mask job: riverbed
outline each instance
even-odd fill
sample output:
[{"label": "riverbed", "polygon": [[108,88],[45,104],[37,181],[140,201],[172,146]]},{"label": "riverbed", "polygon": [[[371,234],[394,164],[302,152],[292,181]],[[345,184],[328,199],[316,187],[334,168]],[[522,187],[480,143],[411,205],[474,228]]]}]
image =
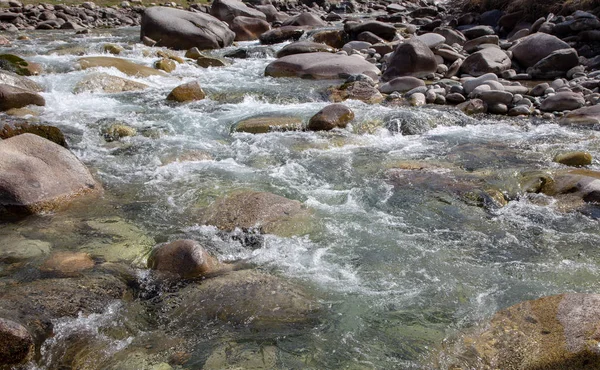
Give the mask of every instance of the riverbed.
[{"label": "riverbed", "polygon": [[[100,71],[151,85],[147,90],[114,94],[72,93],[78,81],[97,70],[77,70],[76,63],[81,56],[103,56],[103,44],[114,43],[126,49],[118,56],[149,67],[156,61],[155,50],[138,43],[139,29],[97,30],[85,35],[62,32],[30,32],[30,39],[2,49],[43,65],[45,73],[31,78],[45,87],[46,106],[38,117],[41,122],[61,128],[73,153],[85,163],[105,189],[103,196],[65,211],[31,217],[15,223],[0,224],[0,244],[31,240],[41,250],[22,262],[0,262],[0,286],[4,289],[39,278],[34,269],[49,251],[86,251],[103,263],[124,261],[135,268],[139,285],[150,284],[144,260],[153,244],[184,238],[198,240],[222,262],[244,261],[254,268],[301,286],[322,308],[315,323],[288,331],[250,331],[214,323],[204,330],[174,327],[148,319],[153,303],[142,296],[112,303],[103,313],[55,321],[55,335],[46,342],[37,361],[28,368],[57,369],[74,333],[85,336],[103,368],[126,368],[124,357],[138,349],[145,349],[150,363],[167,363],[169,350],[153,352],[147,348],[164,340],[166,331],[188,355],[176,368],[210,368],[225,346],[240,356],[229,365],[247,368],[260,356],[262,368],[295,369],[417,369],[434,367],[436,354],[445,338],[452,338],[500,310],[521,301],[564,292],[596,292],[600,288],[598,212],[591,206],[585,212],[566,210],[553,199],[539,194],[524,194],[516,184],[521,173],[562,168],[551,160],[558,152],[583,150],[600,157],[600,138],[597,132],[564,127],[547,120],[466,116],[451,107],[409,107],[391,104],[371,105],[356,101],[345,101],[357,116],[347,129],[328,132],[275,132],[264,134],[232,133],[232,129],[238,121],[259,115],[289,115],[307,120],[328,104],[324,93],[327,87],[343,82],[264,77],[264,69],[283,44],[267,47],[249,41],[212,53],[218,57],[238,48],[251,50],[249,59],[233,59],[230,66],[205,68],[183,63],[167,76],[133,78],[108,67]],[[258,248],[251,248],[236,239],[224,237],[215,227],[198,223],[197,211],[229,192],[241,189],[264,191],[302,202],[313,212],[317,225],[308,234],[289,237],[266,235]],[[177,105],[164,99],[175,86],[198,80],[208,99]],[[402,136],[388,127],[397,115],[433,122],[436,127],[421,135]],[[101,128],[114,122],[135,128],[138,134],[107,143]],[[509,202],[498,205],[486,190],[499,188]],[[596,159],[589,169],[600,170]]]}]

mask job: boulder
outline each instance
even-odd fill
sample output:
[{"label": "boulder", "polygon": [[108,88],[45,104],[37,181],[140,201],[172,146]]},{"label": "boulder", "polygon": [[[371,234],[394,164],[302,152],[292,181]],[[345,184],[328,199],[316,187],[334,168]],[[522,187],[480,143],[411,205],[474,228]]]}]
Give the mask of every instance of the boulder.
[{"label": "boulder", "polygon": [[583,107],[585,104],[585,100],[582,95],[577,93],[571,92],[559,92],[554,95],[547,98],[543,100],[540,109],[547,112],[570,110],[574,110]]},{"label": "boulder", "polygon": [[553,79],[558,77],[565,76],[570,69],[579,65],[579,58],[576,50],[571,48],[569,49],[563,49],[555,51],[539,61],[532,67],[527,69],[527,73],[533,77],[531,78],[544,79]]},{"label": "boulder", "polygon": [[498,77],[496,74],[492,73],[488,73],[475,78],[469,79],[464,81],[463,85],[465,92],[467,95],[474,91],[477,87],[482,85],[489,81],[498,81]]},{"label": "boulder", "polygon": [[169,323],[185,331],[197,332],[205,327],[206,323],[217,319],[235,326],[249,327],[255,330],[283,330],[304,325],[317,324],[321,307],[305,292],[296,285],[271,275],[251,270],[241,270],[232,272],[206,280],[199,284],[191,284],[173,294],[163,296],[164,311],[168,315],[167,319]]},{"label": "boulder", "polygon": [[152,251],[148,259],[148,268],[186,278],[203,277],[214,273],[222,267],[219,261],[208,253],[199,243],[193,240],[177,240],[172,242],[158,245]]},{"label": "boulder", "polygon": [[184,102],[195,101],[204,99],[206,95],[197,81],[186,83],[178,86],[171,91],[167,97],[167,100],[179,102]]},{"label": "boulder", "polygon": [[237,228],[244,230],[254,229],[267,234],[274,234],[282,236],[305,233],[306,220],[310,217],[310,212],[298,201],[292,200],[270,193],[254,191],[240,191],[218,199],[201,212],[200,222],[207,225],[212,225],[222,230],[233,231]]},{"label": "boulder", "polygon": [[308,12],[304,12],[297,15],[291,17],[285,20],[282,24],[282,26],[302,26],[319,27],[323,27],[328,24],[322,20],[316,15]]},{"label": "boulder", "polygon": [[429,47],[419,40],[411,39],[410,41],[400,44],[390,58],[389,65],[382,77],[382,81],[389,81],[397,77],[405,76],[422,77],[436,72],[438,64],[435,56]]},{"label": "boulder", "polygon": [[269,64],[266,68],[265,75],[275,77],[297,77],[317,79],[339,79],[349,75],[364,74],[372,78],[377,79],[380,71],[377,67],[361,58],[322,52],[310,53],[292,55],[281,58]]},{"label": "boulder", "polygon": [[91,269],[95,266],[95,263],[89,254],[81,252],[56,252],[49,256],[42,264],[39,268],[43,273],[49,273],[60,276],[76,276],[83,271]]},{"label": "boulder", "polygon": [[334,48],[340,49],[347,43],[348,39],[348,35],[342,30],[324,30],[312,34],[313,41],[319,43],[323,43],[330,46]]},{"label": "boulder", "polygon": [[10,85],[35,92],[40,92],[44,91],[43,87],[37,83],[30,79],[26,77],[20,76],[14,73],[0,70],[0,83]]},{"label": "boulder", "polygon": [[600,128],[600,105],[592,105],[594,106],[585,107],[574,110],[568,113],[558,122],[562,125],[569,125],[585,127],[596,128]]},{"label": "boulder", "polygon": [[481,76],[489,73],[493,73],[497,74],[502,72],[511,68],[511,60],[504,51],[494,48],[486,48],[472,54],[464,60],[461,66],[461,72],[474,76]]},{"label": "boulder", "polygon": [[276,56],[279,58],[284,57],[290,55],[307,53],[322,52],[327,52],[332,53],[336,51],[333,48],[325,44],[308,41],[298,41],[287,45],[277,52]]},{"label": "boulder", "polygon": [[208,14],[197,12],[191,12],[172,8],[162,7],[152,7],[146,9],[142,17],[140,39],[147,37],[153,40],[157,40],[156,46],[162,46],[180,50],[187,50],[193,47],[197,47],[200,49],[213,49],[222,48],[231,45],[235,37],[234,32],[229,29],[226,24],[214,17]]},{"label": "boulder", "polygon": [[16,322],[2,318],[0,318],[0,365],[17,365],[26,362],[29,358],[33,356],[34,350],[34,344],[33,339],[26,328]]},{"label": "boulder", "polygon": [[245,119],[236,123],[232,131],[235,132],[242,132],[256,134],[260,134],[279,131],[298,131],[302,129],[303,123],[302,119],[297,117],[285,116],[259,116]]},{"label": "boulder", "polygon": [[75,85],[74,91],[76,94],[85,92],[96,93],[117,93],[133,91],[139,91],[148,88],[148,85],[135,81],[101,72],[87,75]]},{"label": "boulder", "polygon": [[246,6],[242,1],[236,0],[214,0],[210,8],[210,15],[231,25],[234,18],[240,16],[259,19],[266,21],[266,15],[260,11]]},{"label": "boulder", "polygon": [[480,45],[499,45],[499,37],[496,35],[486,35],[467,41],[463,46],[464,51],[470,53],[476,51]]},{"label": "boulder", "polygon": [[269,45],[291,40],[298,41],[305,32],[305,30],[299,27],[295,26],[285,26],[276,28],[266,32],[259,36],[261,44]]},{"label": "boulder", "polygon": [[160,71],[153,68],[137,64],[120,58],[110,57],[86,57],[78,59],[78,63],[83,70],[91,68],[103,67],[108,68],[113,67],[125,74],[138,77],[147,77],[156,75],[161,76],[167,75],[162,71]]},{"label": "boulder", "polygon": [[457,108],[464,112],[465,114],[470,115],[485,113],[487,112],[487,105],[483,100],[479,99],[473,99],[466,101],[457,105]]},{"label": "boulder", "polygon": [[519,303],[496,313],[485,327],[474,333],[463,337],[458,346],[457,364],[450,364],[449,369],[460,364],[459,368],[531,369],[594,369],[600,367],[600,353],[597,349],[600,345],[596,330],[600,324],[600,295],[569,293]]},{"label": "boulder", "polygon": [[37,93],[17,87],[5,84],[0,84],[0,111],[6,111],[13,108],[20,108],[31,105],[45,106],[45,101],[43,97]]},{"label": "boulder", "polygon": [[391,41],[395,39],[396,33],[396,28],[392,25],[385,23],[377,21],[366,21],[368,22],[359,23],[355,24],[350,22],[346,24],[345,29],[352,39],[354,39],[360,34],[364,32],[370,32],[386,41]]},{"label": "boulder", "polygon": [[66,149],[57,144],[33,134],[22,134],[0,142],[0,206],[10,211],[15,211],[27,213],[36,213],[57,208],[72,199],[80,195],[98,190],[100,186],[96,183],[88,170],[75,156]]},{"label": "boulder", "polygon": [[327,131],[336,128],[345,128],[349,122],[354,119],[354,114],[352,110],[343,104],[333,104],[325,107],[311,118],[307,126],[307,129],[313,131]]},{"label": "boulder", "polygon": [[415,77],[409,76],[405,76],[403,77],[397,77],[383,84],[379,87],[379,91],[383,93],[389,94],[393,92],[406,92],[420,86],[425,86],[425,82],[422,80]]},{"label": "boulder", "polygon": [[520,39],[518,43],[509,49],[512,53],[515,60],[523,67],[527,68],[532,67],[541,60],[550,55],[552,52],[563,49],[569,49],[570,45],[555,36],[544,33],[536,33]]},{"label": "boulder", "polygon": [[235,34],[235,41],[248,41],[257,40],[259,36],[271,29],[270,25],[266,21],[262,19],[243,16],[236,16],[231,22],[230,28]]}]

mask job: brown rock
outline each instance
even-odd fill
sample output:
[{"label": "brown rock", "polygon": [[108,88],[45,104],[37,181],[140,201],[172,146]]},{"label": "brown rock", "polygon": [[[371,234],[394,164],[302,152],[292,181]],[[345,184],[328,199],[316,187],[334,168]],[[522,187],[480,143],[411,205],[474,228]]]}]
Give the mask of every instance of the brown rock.
[{"label": "brown rock", "polygon": [[123,59],[111,57],[87,57],[78,59],[81,69],[86,69],[98,67],[113,67],[126,74],[132,76],[143,77],[147,77],[155,75],[164,75],[164,72],[145,66],[136,64]]},{"label": "brown rock", "polygon": [[382,77],[382,81],[388,81],[397,77],[406,76],[423,77],[429,74],[436,72],[438,64],[435,56],[428,46],[421,41],[411,39],[410,41],[400,44],[392,55],[389,64]]},{"label": "brown rock", "polygon": [[302,119],[297,117],[283,116],[260,116],[246,119],[241,121],[236,124],[233,130],[235,132],[243,132],[255,134],[262,134],[275,131],[298,131],[302,129],[303,123]]},{"label": "brown rock", "polygon": [[31,336],[25,327],[13,321],[1,318],[0,319],[0,365],[14,365],[26,362],[33,355],[34,349],[34,344]]},{"label": "brown rock", "polygon": [[268,65],[265,70],[265,75],[275,77],[297,77],[317,79],[338,79],[345,75],[360,74],[365,74],[372,78],[377,79],[380,72],[377,67],[361,58],[321,52],[309,53],[292,55],[280,58]]},{"label": "brown rock", "polygon": [[159,70],[165,71],[165,72],[169,73],[175,70],[177,66],[174,60],[163,58],[154,63],[154,67]]},{"label": "brown rock", "polygon": [[27,213],[36,213],[47,210],[58,208],[77,196],[99,190],[100,186],[96,183],[87,168],[71,153],[66,149],[50,141],[35,135],[27,133],[0,141],[0,205],[9,210]]},{"label": "brown rock", "polygon": [[355,115],[351,109],[342,104],[332,104],[324,108],[311,118],[308,124],[307,129],[313,131],[330,130],[337,127],[341,128],[345,128],[349,122],[353,120]]},{"label": "brown rock", "polygon": [[152,251],[148,261],[148,268],[181,276],[187,278],[206,276],[220,270],[222,266],[217,259],[213,257],[197,242],[193,240],[179,240],[156,246]]},{"label": "brown rock", "polygon": [[89,254],[80,252],[57,252],[52,254],[49,258],[45,260],[39,268],[42,272],[57,274],[61,276],[74,276],[83,271],[93,268],[95,264],[93,260]]},{"label": "brown rock", "polygon": [[555,156],[554,161],[555,162],[570,166],[579,167],[584,166],[591,165],[592,161],[592,155],[587,152],[569,152],[565,153],[562,153]]},{"label": "brown rock", "polygon": [[522,369],[526,370],[543,369],[593,369],[600,368],[600,358],[598,330],[600,323],[600,294],[579,294],[569,293],[523,302],[496,313],[484,330],[478,333],[464,337],[461,344],[460,368],[501,369]]},{"label": "brown rock", "polygon": [[67,148],[67,144],[64,135],[61,130],[56,127],[47,125],[37,125],[26,122],[21,122],[19,123],[8,123],[0,124],[0,139],[6,139],[26,133],[34,134],[44,138],[64,147]]},{"label": "brown rock", "polygon": [[271,29],[270,24],[265,21],[266,20],[251,17],[239,16],[233,19],[231,23],[230,28],[235,34],[235,41],[248,41],[257,40],[261,34],[265,33]]},{"label": "brown rock", "polygon": [[193,81],[185,84],[180,85],[173,89],[167,97],[167,100],[179,102],[186,102],[200,100],[205,99],[206,95],[197,81]]}]

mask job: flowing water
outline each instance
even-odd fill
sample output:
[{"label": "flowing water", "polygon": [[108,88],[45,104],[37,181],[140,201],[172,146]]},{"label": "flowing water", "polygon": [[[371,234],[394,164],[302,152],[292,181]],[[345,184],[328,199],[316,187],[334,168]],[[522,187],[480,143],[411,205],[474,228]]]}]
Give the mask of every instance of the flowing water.
[{"label": "flowing water", "polygon": [[[0,243],[30,242],[40,251],[26,263],[0,263],[0,278],[4,287],[37,279],[32,268],[51,250],[82,250],[106,261],[129,260],[136,268],[139,286],[153,285],[143,265],[144,254],[156,243],[183,238],[199,239],[222,261],[245,260],[255,267],[302,286],[323,308],[314,324],[283,332],[276,330],[250,331],[215,323],[200,328],[189,322],[179,327],[152,319],[152,301],[139,298],[114,302],[102,313],[54,321],[55,335],[43,344],[38,360],[30,368],[59,369],[62,358],[78,337],[80,356],[91,356],[99,367],[137,368],[132,353],[162,364],[169,361],[148,348],[184,348],[188,355],[179,368],[207,368],[220,352],[239,353],[239,368],[402,369],[433,367],[432,356],[443,341],[490,317],[495,311],[521,301],[564,292],[596,292],[600,286],[597,248],[600,236],[595,213],[565,212],[546,196],[524,196],[513,184],[521,171],[559,168],[551,159],[560,150],[585,150],[600,157],[600,138],[597,132],[568,129],[549,121],[486,119],[471,119],[451,109],[375,106],[356,101],[345,102],[357,115],[348,129],[331,132],[276,132],[259,135],[230,132],[236,121],[261,114],[297,115],[306,121],[327,104],[322,92],[334,82],[265,78],[263,69],[274,58],[258,50],[248,59],[237,59],[228,67],[204,69],[183,64],[167,77],[156,76],[137,80],[152,87],[141,92],[111,94],[73,93],[74,85],[90,72],[75,69],[78,57],[63,50],[77,50],[88,55],[102,55],[102,44],[110,42],[126,47],[121,57],[149,66],[157,59],[149,48],[137,43],[139,29],[94,31],[89,36],[49,32],[29,34],[31,39],[6,50],[43,64],[46,74],[32,78],[44,86],[47,105],[39,119],[64,130],[71,150],[90,168],[106,190],[103,197],[68,210],[0,225]],[[266,191],[300,201],[313,210],[319,226],[307,235],[286,238],[268,235],[259,249],[249,249],[233,238],[225,238],[214,227],[198,224],[197,211],[235,188]],[[407,136],[393,133],[384,126],[398,113],[437,124],[423,135]],[[197,79],[209,98],[188,104],[171,104],[164,99],[173,87]],[[480,191],[481,181],[503,189],[511,199],[504,208],[471,199],[465,192]],[[139,135],[108,143],[100,132],[103,126],[119,121],[136,129]],[[433,167],[425,172],[392,170],[413,165]],[[258,43],[245,42],[238,47],[256,50]],[[104,68],[105,73],[130,78],[114,69]],[[213,53],[220,56],[235,47]],[[142,247],[131,250],[132,240]]]}]

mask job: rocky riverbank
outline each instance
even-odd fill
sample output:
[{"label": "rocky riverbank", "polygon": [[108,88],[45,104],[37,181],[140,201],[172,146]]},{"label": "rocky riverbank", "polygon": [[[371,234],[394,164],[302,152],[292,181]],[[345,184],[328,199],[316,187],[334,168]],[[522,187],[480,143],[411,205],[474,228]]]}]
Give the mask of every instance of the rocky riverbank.
[{"label": "rocky riverbank", "polygon": [[[395,363],[433,357],[426,365],[442,368],[596,368],[600,357],[595,329],[600,321],[596,294],[564,294],[541,298],[519,293],[520,300],[535,298],[497,312],[489,322],[458,337],[447,327],[467,324],[458,319],[467,303],[478,306],[488,293],[470,287],[471,281],[488,278],[488,270],[468,264],[476,260],[492,270],[507,260],[505,290],[521,282],[522,273],[509,270],[517,263],[546,266],[547,253],[585,276],[558,282],[572,290],[596,291],[596,254],[586,243],[595,243],[594,229],[600,190],[595,131],[600,125],[600,75],[596,53],[600,20],[592,13],[578,11],[567,16],[548,15],[532,23],[521,13],[454,14],[446,6],[424,2],[257,3],[217,0],[188,10],[123,2],[119,8],[100,8],[89,2],[80,6],[11,4],[0,13],[7,52],[0,55],[0,108],[4,115],[0,128],[0,210],[3,219],[0,255],[0,365],[88,368],[177,368],[184,366],[211,368],[283,368],[310,364],[311,368],[360,367],[381,357]],[[413,280],[433,291],[464,272],[445,301],[439,296],[416,309],[401,300],[378,304],[383,320],[366,314],[354,336],[370,335],[384,344],[358,360],[333,355],[344,344],[322,345],[339,339],[338,325],[354,325],[354,304],[334,311],[356,295],[369,300]],[[47,54],[63,58],[57,66],[30,52],[15,56],[15,48],[60,29],[88,45],[87,29],[140,25],[137,42],[106,42],[81,48],[54,44]],[[480,120],[500,124],[502,118],[534,132],[542,125],[557,125],[553,135],[540,133],[539,143],[518,137],[511,143],[442,135],[436,128],[476,127]],[[269,270],[268,243],[292,247],[276,254],[294,274],[308,262],[307,276],[326,276],[323,285],[341,282],[343,295],[335,300],[312,286]],[[355,273],[407,280],[367,282],[359,293],[343,291],[353,278],[345,269],[331,274],[314,266],[329,249],[339,249],[327,268],[338,262]],[[61,97],[71,102],[101,97],[103,104],[62,116],[53,75],[68,76],[70,90]],[[256,68],[256,81],[227,81],[243,93],[219,90],[217,72],[232,79],[234,69]],[[225,116],[227,124],[212,126],[182,145],[190,131]],[[534,209],[530,223],[519,224],[522,201]],[[468,266],[432,279],[440,265],[449,269],[466,262]],[[298,101],[319,105],[298,112],[285,106]],[[430,265],[399,273],[411,258]],[[127,107],[123,117],[97,117],[121,106]],[[569,249],[572,229],[587,242]],[[350,351],[371,346],[350,335]],[[409,238],[400,246],[385,236],[397,232]],[[188,71],[210,77],[207,84],[185,76]],[[303,249],[321,243],[323,247],[306,259]],[[536,275],[528,287],[553,284]],[[403,287],[392,295],[406,297],[419,294]],[[518,213],[512,220],[502,219],[502,209]],[[446,336],[441,353],[429,348]],[[264,112],[243,112],[261,104],[269,106]],[[428,250],[441,229],[440,248]],[[544,150],[561,142],[550,159]],[[538,235],[531,252],[522,247]],[[420,143],[432,130],[431,143]],[[289,86],[306,82],[298,92]],[[592,142],[583,151],[578,142]],[[303,338],[290,345],[287,338]],[[91,121],[76,127],[78,119]]]}]

